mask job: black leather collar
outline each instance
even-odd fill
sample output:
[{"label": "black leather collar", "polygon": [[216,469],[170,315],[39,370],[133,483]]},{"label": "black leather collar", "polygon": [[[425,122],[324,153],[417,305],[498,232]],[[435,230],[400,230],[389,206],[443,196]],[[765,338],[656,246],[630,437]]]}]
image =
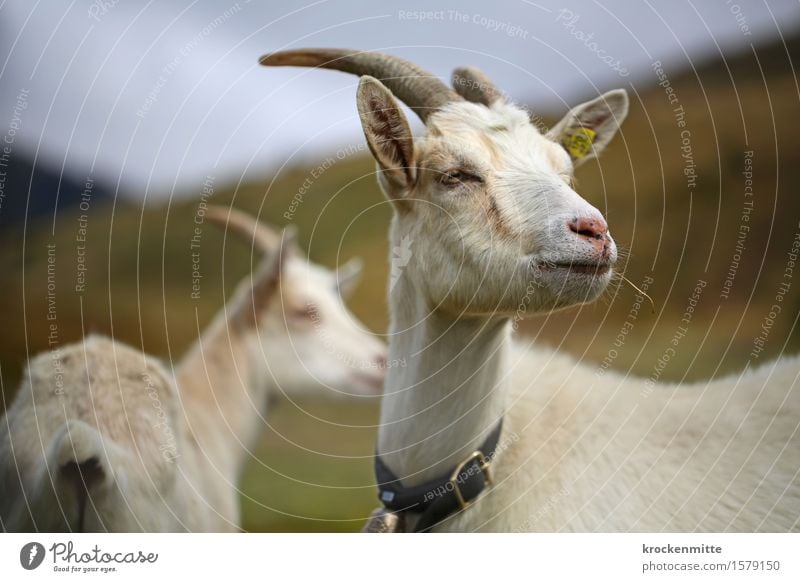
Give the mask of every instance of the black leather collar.
[{"label": "black leather collar", "polygon": [[468,507],[492,481],[490,465],[496,452],[503,423],[501,419],[478,450],[475,451],[445,475],[416,486],[405,487],[386,465],[377,453],[375,457],[375,469],[379,491],[379,499],[387,509],[397,513],[408,512],[420,513],[414,532],[428,532],[434,526],[449,516]]}]

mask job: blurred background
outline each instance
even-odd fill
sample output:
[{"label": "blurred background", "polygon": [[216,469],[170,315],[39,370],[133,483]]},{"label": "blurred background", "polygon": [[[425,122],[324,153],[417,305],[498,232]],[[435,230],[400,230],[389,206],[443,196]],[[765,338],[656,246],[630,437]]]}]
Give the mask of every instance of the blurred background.
[{"label": "blurred background", "polygon": [[[249,248],[208,228],[203,237],[203,294],[191,299],[191,233],[203,190],[208,202],[243,208],[276,225],[296,223],[311,258],[331,268],[357,254],[366,260],[365,277],[349,306],[381,338],[387,328],[388,222],[391,213],[377,188],[355,109],[356,78],[336,72],[258,67],[260,54],[296,46],[336,46],[379,50],[406,57],[446,79],[454,67],[469,64],[483,68],[510,97],[553,123],[572,106],[615,87],[626,87],[632,100],[631,114],[601,160],[588,162],[578,172],[578,192],[605,213],[616,241],[626,251],[621,269],[636,286],[645,283],[655,306],[642,308],[630,333],[619,340],[622,327],[638,300],[632,287],[616,283],[600,302],[524,322],[519,331],[525,340],[558,348],[591,365],[651,377],[688,307],[695,310],[679,351],[659,373],[659,382],[692,381],[729,374],[799,348],[800,271],[792,271],[791,243],[800,232],[800,85],[793,65],[800,62],[800,7],[796,0],[632,3],[621,0],[556,2],[405,2],[337,0],[296,3],[291,9],[254,2],[9,1],[0,4],[0,268],[4,285],[0,307],[0,374],[4,407],[11,401],[27,358],[48,348],[48,245],[55,245],[56,346],[72,342],[91,332],[107,334],[172,362],[196,339],[195,318],[207,323],[252,264]],[[378,402],[283,399],[276,403],[242,487],[244,528],[255,531],[356,531],[376,503],[371,467]],[[765,338],[762,353],[753,356],[754,339]],[[699,283],[706,283],[694,306],[689,300]],[[775,318],[768,315],[778,300],[782,308]]]}]

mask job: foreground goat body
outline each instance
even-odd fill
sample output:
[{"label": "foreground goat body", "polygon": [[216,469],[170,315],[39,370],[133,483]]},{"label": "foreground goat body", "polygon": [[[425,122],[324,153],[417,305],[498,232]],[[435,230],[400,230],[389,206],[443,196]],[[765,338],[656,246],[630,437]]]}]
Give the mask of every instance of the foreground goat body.
[{"label": "foreground goat body", "polygon": [[383,381],[385,346],[357,326],[336,292],[353,286],[359,269],[351,264],[334,274],[301,258],[291,242],[240,212],[212,207],[205,219],[223,224],[266,255],[257,272],[240,283],[233,296],[177,366],[174,376],[152,357],[107,338],[93,337],[31,360],[17,397],[0,424],[0,524],[9,531],[228,531],[240,528],[237,481],[264,424],[262,415],[269,397],[279,392],[375,395]]},{"label": "foreground goat body", "polygon": [[[470,507],[438,523],[436,531],[660,531],[797,530],[800,513],[800,395],[798,359],[782,360],[745,375],[695,385],[644,390],[644,380],[608,374],[546,350],[530,349],[511,343],[511,319],[526,314],[540,313],[595,300],[609,283],[617,252],[602,215],[570,188],[573,168],[602,151],[627,113],[627,95],[615,90],[576,108],[546,134],[540,132],[525,112],[506,101],[486,77],[474,69],[457,69],[453,90],[414,65],[391,56],[334,49],[302,49],[266,55],[261,61],[266,66],[318,66],[361,75],[357,103],[367,141],[378,163],[380,185],[395,209],[390,231],[392,248],[411,248],[411,259],[394,278],[390,293],[390,358],[405,358],[409,366],[389,370],[385,384],[377,451],[385,466],[409,488],[448,474],[483,445],[502,417],[502,434],[491,464],[495,484]],[[413,109],[426,123],[426,137],[414,139],[395,95]],[[419,514],[407,512],[406,523],[411,530]]]}]

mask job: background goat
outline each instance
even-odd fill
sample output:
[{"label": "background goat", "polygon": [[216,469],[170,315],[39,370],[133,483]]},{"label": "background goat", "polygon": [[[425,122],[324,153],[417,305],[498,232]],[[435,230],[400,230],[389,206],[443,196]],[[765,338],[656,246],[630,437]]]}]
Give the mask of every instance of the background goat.
[{"label": "background goat", "polygon": [[282,390],[294,394],[315,390],[330,394],[374,394],[380,387],[384,371],[385,347],[362,329],[344,307],[338,292],[346,293],[355,285],[360,266],[354,262],[333,273],[300,257],[293,242],[236,210],[210,209],[206,217],[244,237],[265,255],[256,273],[241,282],[233,296],[177,366],[175,376],[153,357],[107,338],[95,336],[31,360],[17,396],[0,425],[0,523],[8,531],[181,531],[237,530],[239,521],[237,480],[263,425],[262,415],[269,397]]}]

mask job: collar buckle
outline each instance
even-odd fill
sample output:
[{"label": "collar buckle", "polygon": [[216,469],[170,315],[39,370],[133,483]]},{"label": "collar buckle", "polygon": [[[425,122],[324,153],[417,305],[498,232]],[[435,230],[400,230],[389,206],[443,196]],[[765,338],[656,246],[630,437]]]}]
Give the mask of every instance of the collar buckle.
[{"label": "collar buckle", "polygon": [[456,467],[450,477],[449,481],[452,486],[461,510],[468,508],[475,500],[466,500],[461,491],[460,487],[459,478],[461,475],[474,460],[478,461],[477,467],[482,473],[484,477],[484,485],[491,485],[493,482],[493,477],[490,468],[490,460],[481,450],[476,450],[460,463]]}]

